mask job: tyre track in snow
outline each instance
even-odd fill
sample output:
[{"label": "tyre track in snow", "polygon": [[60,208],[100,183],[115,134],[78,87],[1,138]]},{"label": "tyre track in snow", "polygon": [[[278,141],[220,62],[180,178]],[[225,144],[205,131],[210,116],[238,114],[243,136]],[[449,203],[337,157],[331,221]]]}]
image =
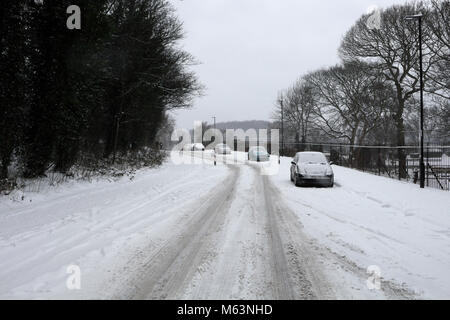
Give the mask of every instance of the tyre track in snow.
[{"label": "tyre track in snow", "polygon": [[283,202],[280,192],[271,182],[269,176],[263,175],[258,175],[263,189],[263,195],[265,202],[266,211],[269,218],[271,230],[273,247],[275,276],[278,282],[284,285],[283,291],[280,292],[280,298],[285,299],[330,299],[334,298],[334,293],[331,285],[322,271],[320,266],[316,260],[315,253],[309,246],[309,241],[302,231],[303,227],[294,214]]},{"label": "tyre track in snow", "polygon": [[333,298],[333,292],[316,261],[305,237],[301,232],[302,227],[294,215],[282,202],[277,190],[272,184],[267,176],[260,175],[256,164],[241,166],[229,165],[231,173],[221,186],[200,198],[196,206],[178,222],[178,227],[168,239],[155,248],[153,243],[145,250],[136,254],[129,262],[136,266],[127,272],[113,297],[121,299],[305,299]]},{"label": "tyre track in snow", "polygon": [[226,210],[233,196],[233,189],[239,174],[239,167],[230,166],[231,174],[221,186],[199,199],[191,210],[192,214],[186,214],[177,222],[178,226],[173,235],[169,236],[167,240],[158,245],[155,250],[153,243],[147,248],[132,257],[129,263],[137,265],[133,270],[133,275],[127,274],[124,282],[120,280],[119,290],[111,297],[119,299],[167,299],[174,298],[179,294],[181,289],[192,276],[196,266],[209,257],[207,237],[216,230],[221,228],[223,217],[222,212]]}]

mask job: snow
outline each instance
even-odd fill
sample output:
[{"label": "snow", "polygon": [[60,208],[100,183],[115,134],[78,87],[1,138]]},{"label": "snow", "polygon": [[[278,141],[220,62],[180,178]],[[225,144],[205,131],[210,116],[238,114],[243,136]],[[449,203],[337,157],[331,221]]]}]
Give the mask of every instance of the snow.
[{"label": "snow", "polygon": [[[19,202],[3,197],[0,201],[0,298],[6,299],[107,298],[108,292],[103,292],[99,289],[114,270],[128,261],[130,254],[140,250],[142,246],[152,242],[156,243],[170,237],[175,222],[183,216],[185,208],[196,201],[196,198],[221,182],[227,174],[228,168],[219,165],[215,167],[207,163],[195,166],[186,164],[177,165],[167,162],[162,168],[141,170],[132,181],[125,177],[117,182],[100,181],[93,183],[68,183],[42,193],[25,193],[25,201]],[[78,265],[81,270],[81,291],[67,289],[66,280],[69,275],[66,268],[71,265]]]},{"label": "snow", "polygon": [[[450,192],[431,189],[422,190],[416,185],[332,165],[335,178],[335,188],[297,188],[289,180],[290,158],[282,158],[280,167],[275,156],[267,163],[247,162],[244,152],[217,156],[217,166],[212,165],[213,153],[189,154],[174,162],[168,161],[160,168],[139,170],[133,179],[123,177],[117,181],[71,182],[37,192],[16,192],[13,196],[0,198],[0,299],[101,299],[134,297],[132,280],[140,279],[139,271],[152,269],[155,258],[162,267],[156,270],[174,282],[180,277],[182,292],[173,286],[172,297],[183,298],[277,298],[271,291],[273,274],[271,257],[277,256],[277,245],[270,249],[271,237],[267,230],[276,229],[270,218],[276,208],[288,208],[293,218],[279,230],[287,230],[291,225],[291,242],[298,242],[298,249],[304,247],[303,257],[299,254],[299,263],[308,263],[316,258],[330,282],[330,295],[339,298],[371,299],[400,298],[448,299],[450,295]],[[82,290],[67,290],[67,268],[72,265],[80,266]],[[382,274],[382,290],[369,290],[366,285],[368,266],[377,266]],[[172,271],[159,270],[167,264]],[[328,285],[320,279],[324,292]],[[236,162],[240,169],[227,165]],[[302,227],[296,230],[295,218]],[[283,274],[280,280],[290,282]],[[203,225],[196,226],[197,221],[203,221]],[[167,251],[181,245],[177,250]]]},{"label": "snow", "polygon": [[[382,278],[413,290],[417,298],[449,299],[450,295],[450,277],[448,273],[450,269],[450,192],[433,189],[421,189],[416,185],[333,165],[336,184],[334,188],[295,188],[289,179],[290,158],[282,158],[279,173],[272,178],[289,207],[297,214],[298,218],[304,226],[304,233],[316,240],[319,246],[324,247],[352,262],[364,270],[373,265],[380,267]],[[335,279],[346,276],[342,274],[336,274]]]},{"label": "snow", "polygon": [[273,298],[269,289],[274,286],[270,284],[271,267],[269,244],[269,238],[267,222],[264,216],[255,213],[259,206],[264,205],[254,195],[256,189],[261,194],[260,186],[255,185],[253,170],[247,166],[242,166],[237,183],[234,196],[224,222],[222,232],[217,232],[214,240],[216,247],[212,256],[200,266],[184,294],[179,298],[186,299],[263,299],[268,297]]}]

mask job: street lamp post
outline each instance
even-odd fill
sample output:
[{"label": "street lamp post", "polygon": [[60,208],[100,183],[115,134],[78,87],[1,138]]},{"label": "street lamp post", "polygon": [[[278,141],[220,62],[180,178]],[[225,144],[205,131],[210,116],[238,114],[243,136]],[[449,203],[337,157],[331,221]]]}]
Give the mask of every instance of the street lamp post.
[{"label": "street lamp post", "polygon": [[280,98],[281,112],[281,155],[284,155],[284,118],[283,101],[283,97]]},{"label": "street lamp post", "polygon": [[425,188],[425,176],[424,153],[424,110],[423,93],[424,89],[423,74],[423,63],[422,40],[422,19],[423,15],[421,14],[406,16],[404,20],[418,20],[419,24],[419,49],[420,71],[420,130],[420,162],[419,166],[420,174],[420,188]]}]

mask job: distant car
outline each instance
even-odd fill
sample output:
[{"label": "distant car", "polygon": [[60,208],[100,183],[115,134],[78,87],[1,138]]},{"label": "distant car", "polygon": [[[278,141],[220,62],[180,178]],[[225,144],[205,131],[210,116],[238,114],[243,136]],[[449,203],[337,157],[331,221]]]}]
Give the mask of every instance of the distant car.
[{"label": "distant car", "polygon": [[290,174],[290,179],[296,186],[309,185],[318,185],[322,186],[333,187],[334,183],[334,173],[324,154],[320,152],[300,152],[296,154],[291,163]]},{"label": "distant car", "polygon": [[203,151],[205,150],[205,146],[201,143],[197,143],[193,144],[192,150],[195,151]]},{"label": "distant car", "polygon": [[226,145],[227,144],[222,143],[221,144],[217,144],[215,147],[215,153],[220,154],[231,154],[231,148]]},{"label": "distant car", "polygon": [[184,146],[182,150],[185,151],[204,151],[205,149],[204,145],[200,143],[196,143],[194,144],[190,143],[185,145]]},{"label": "distant car", "polygon": [[192,151],[193,149],[193,144],[191,143],[184,145],[182,149],[182,151]]},{"label": "distant car", "polygon": [[256,147],[251,147],[248,152],[248,160],[253,161],[259,161],[257,162],[264,161],[268,161],[270,160],[270,156],[266,149],[264,147],[260,146],[254,146]]}]

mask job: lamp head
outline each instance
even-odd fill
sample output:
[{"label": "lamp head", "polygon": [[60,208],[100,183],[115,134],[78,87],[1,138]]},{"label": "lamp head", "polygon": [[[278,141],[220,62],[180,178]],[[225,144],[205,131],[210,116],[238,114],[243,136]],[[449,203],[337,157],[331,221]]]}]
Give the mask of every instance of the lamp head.
[{"label": "lamp head", "polygon": [[423,16],[424,15],[420,13],[420,14],[413,15],[409,15],[404,18],[404,19],[408,21],[413,20],[417,20],[422,18]]}]

